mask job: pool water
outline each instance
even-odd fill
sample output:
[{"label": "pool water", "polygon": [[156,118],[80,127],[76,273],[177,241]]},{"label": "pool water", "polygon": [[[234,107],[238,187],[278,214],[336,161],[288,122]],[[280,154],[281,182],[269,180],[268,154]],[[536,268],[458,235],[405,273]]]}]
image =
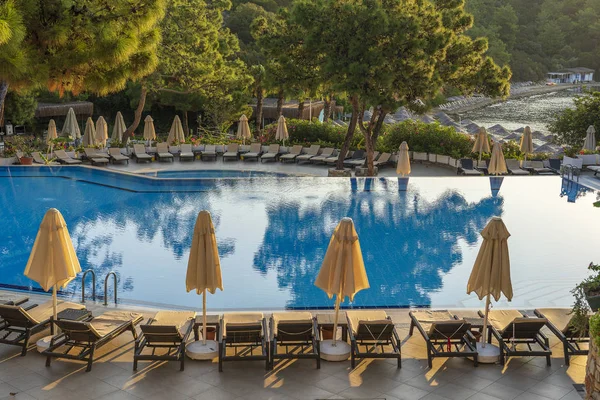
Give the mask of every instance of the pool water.
[{"label": "pool water", "polygon": [[[596,192],[564,187],[559,177],[506,177],[499,193],[491,194],[489,178],[411,178],[407,191],[399,192],[396,178],[359,179],[299,177],[248,179],[200,179],[181,182],[126,175],[84,167],[15,167],[0,169],[0,282],[1,286],[35,289],[37,285],[22,275],[40,223],[47,208],[56,207],[63,213],[83,270],[93,268],[98,276],[97,290],[100,294],[105,274],[113,269],[119,276],[119,297],[128,301],[190,307],[201,306],[201,297],[185,291],[185,274],[196,213],[205,208],[212,213],[221,256],[224,290],[208,297],[208,305],[212,310],[245,309],[320,308],[334,305],[322,291],[313,285],[333,230],[342,217],[350,216],[356,223],[371,288],[360,292],[349,306],[362,307],[479,307],[482,303],[475,296],[466,294],[466,284],[481,241],[479,233],[492,216],[501,216],[512,235],[509,241],[514,292],[513,307],[568,306],[573,302],[569,290],[586,275],[589,261],[598,261],[597,231],[600,221],[600,210],[591,206],[596,199]],[[65,294],[81,295],[81,280],[71,282]]]},{"label": "pool water", "polygon": [[279,173],[275,172],[263,171],[237,170],[191,170],[175,171],[167,170],[165,171],[145,172],[143,175],[160,178],[172,179],[173,178],[187,179],[192,178],[239,178],[262,177],[286,177],[291,175],[289,174]]}]

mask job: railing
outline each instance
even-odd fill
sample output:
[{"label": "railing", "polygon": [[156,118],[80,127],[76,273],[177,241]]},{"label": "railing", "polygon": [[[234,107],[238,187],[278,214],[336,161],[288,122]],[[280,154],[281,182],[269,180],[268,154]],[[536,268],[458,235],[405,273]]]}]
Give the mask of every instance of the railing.
[{"label": "railing", "polygon": [[114,280],[114,300],[115,306],[117,303],[117,276],[116,272],[112,271],[110,271],[106,276],[104,282],[104,306],[108,305],[108,280],[111,275],[113,276]]},{"label": "railing", "polygon": [[88,269],[83,273],[82,278],[82,297],[81,302],[85,304],[85,279],[88,273],[91,273],[92,277],[92,300],[95,301],[96,299],[96,277],[95,273],[92,269]]}]

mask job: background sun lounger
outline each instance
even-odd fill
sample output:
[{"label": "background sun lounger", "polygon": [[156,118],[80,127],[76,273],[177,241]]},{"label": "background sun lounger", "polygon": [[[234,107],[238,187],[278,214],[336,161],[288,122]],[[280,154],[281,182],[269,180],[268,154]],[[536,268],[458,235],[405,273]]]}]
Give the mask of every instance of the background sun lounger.
[{"label": "background sun lounger", "polygon": [[262,164],[263,161],[267,161],[271,160],[276,161],[280,151],[280,145],[278,144],[270,144],[267,151],[268,152],[264,153],[260,158]]},{"label": "background sun lounger", "polygon": [[344,165],[347,166],[353,167],[354,166],[363,166],[366,161],[366,154],[364,150],[357,150],[353,152],[351,157],[344,160]]},{"label": "background sun lounger", "polygon": [[[271,348],[270,355],[270,368],[273,369],[276,360],[285,359],[315,359],[317,369],[320,369],[320,347],[319,332],[316,321],[310,312],[285,312],[281,313],[273,313],[270,319]],[[285,347],[285,353],[279,353],[278,351],[278,346]]]},{"label": "background sun lounger", "polygon": [[113,160],[113,163],[119,162],[126,161],[128,165],[130,159],[129,157],[122,154],[119,148],[110,148],[108,149],[109,153],[109,157]]},{"label": "background sun lounger", "polygon": [[[140,326],[141,334],[135,341],[133,371],[137,370],[138,361],[142,360],[159,361],[180,361],[180,370],[184,371],[185,347],[193,328],[196,312],[190,311],[160,311],[153,316],[155,317],[149,319],[147,323]],[[163,349],[168,350],[163,354],[154,354],[157,349]],[[143,354],[146,347],[152,350],[151,354]]]},{"label": "background sun lounger", "polygon": [[[551,352],[548,339],[541,331],[548,321],[543,318],[527,318],[520,312],[516,310],[490,310],[488,319],[491,329],[491,333],[499,343],[500,349],[500,362],[503,366],[507,357],[516,356],[541,356],[546,357],[547,365],[551,365]],[[519,349],[519,345],[527,345],[527,350]],[[532,349],[531,345],[537,345],[540,349]],[[479,315],[483,318],[483,313],[479,310]]]},{"label": "background sun lounger", "polygon": [[243,155],[243,159],[244,161],[249,160],[256,159],[254,160],[258,161],[258,159],[262,154],[262,145],[259,143],[252,143],[250,149],[250,151],[244,154]]},{"label": "background sun lounger", "polygon": [[[85,322],[62,320],[55,321],[55,324],[63,331],[58,335],[53,337],[49,347],[41,353],[46,357],[46,367],[50,366],[52,358],[62,358],[78,360],[87,362],[86,372],[91,371],[94,358],[95,351],[126,331],[131,331],[134,339],[137,339],[135,327],[142,319],[142,314],[132,312],[114,311],[108,311],[90,320]],[[81,348],[80,352],[75,354],[70,351],[74,348]]]},{"label": "background sun lounger", "polygon": [[304,162],[308,162],[311,158],[316,156],[319,154],[320,146],[321,145],[311,145],[309,149],[303,154],[300,155],[296,157],[296,161],[297,163]]},{"label": "background sun lounger", "polygon": [[227,150],[222,156],[222,160],[225,161],[229,159],[231,159],[238,160],[240,154],[239,145],[234,143],[231,143],[227,145]]},{"label": "background sun lounger", "polygon": [[582,348],[580,344],[589,344],[589,325],[584,333],[576,332],[571,323],[573,316],[571,308],[541,308],[534,311],[535,315],[541,318],[545,318],[547,321],[546,325],[555,336],[561,341],[563,345],[565,364],[570,366],[570,356],[575,355],[587,355],[589,351],[589,347]]},{"label": "background sun lounger", "polygon": [[[262,313],[224,313],[220,322],[219,353],[219,371],[223,372],[223,361],[251,361],[264,360],[267,371],[270,367],[268,336],[266,321]],[[228,349],[234,350],[234,354],[230,355],[226,354]]]},{"label": "background sun lounger", "polygon": [[133,147],[134,150],[134,154],[136,158],[136,162],[139,163],[141,161],[152,161],[152,156],[147,153],[146,154],[145,146],[142,144],[134,144]]},{"label": "background sun lounger", "polygon": [[99,154],[95,148],[84,148],[84,152],[86,157],[91,163],[93,165],[103,165],[105,166],[111,161],[102,154]]},{"label": "background sun lounger", "polygon": [[190,161],[194,161],[195,160],[195,156],[191,144],[181,144],[180,147],[179,160],[182,161],[186,160]]},{"label": "background sun lounger", "polygon": [[204,161],[207,159],[212,159],[216,161],[217,157],[216,146],[214,145],[205,145],[204,149],[201,153],[201,160]]},{"label": "background sun lounger", "polygon": [[378,159],[373,162],[374,166],[380,168],[391,164],[391,158],[392,154],[390,153],[385,152],[380,155]]},{"label": "background sun lounger", "polygon": [[488,175],[488,165],[486,161],[484,160],[478,160],[476,164],[476,165],[475,169],[483,173],[484,175]]},{"label": "background sun lounger", "polygon": [[6,294],[0,294],[0,305],[17,305],[17,306],[27,302],[29,299],[29,297],[21,295],[15,294],[16,295]]},{"label": "background sun lounger", "polygon": [[555,173],[552,169],[545,167],[543,161],[532,161],[528,160],[526,165],[523,168],[533,173],[534,174],[553,174]]},{"label": "background sun lounger", "polygon": [[471,159],[461,159],[460,162],[460,166],[458,169],[458,173],[464,175],[480,176],[482,173],[474,168],[473,160]]},{"label": "background sun lounger", "polygon": [[525,169],[520,168],[519,160],[513,159],[507,159],[506,161],[507,169],[511,175],[530,175],[529,171],[523,170]]},{"label": "background sun lounger", "polygon": [[285,163],[285,162],[290,161],[294,162],[297,156],[301,154],[302,150],[302,146],[300,145],[294,145],[290,151],[289,153],[284,154],[279,157],[279,160]]},{"label": "background sun lounger", "polygon": [[38,164],[49,165],[59,165],[59,163],[58,162],[50,161],[47,163],[42,157],[40,152],[39,151],[37,152],[32,152],[32,157],[34,162]]},{"label": "background sun lounger", "polygon": [[428,311],[420,311],[408,312],[411,320],[409,335],[413,335],[414,327],[417,327],[427,344],[428,364],[429,368],[433,367],[433,358],[440,357],[456,357],[473,358],[474,366],[478,366],[478,355],[476,347],[476,339],[471,333],[471,324],[464,320],[458,319],[447,311]]},{"label": "background sun lounger", "polygon": [[332,157],[335,153],[335,149],[333,148],[324,148],[319,155],[314,156],[309,159],[309,162],[314,163],[325,163],[327,158]]},{"label": "background sun lounger", "polygon": [[60,163],[65,164],[80,164],[82,160],[75,159],[71,157],[63,150],[54,150],[54,153]]},{"label": "background sun lounger", "polygon": [[[401,342],[394,325],[391,319],[385,311],[378,310],[370,311],[359,310],[361,311],[347,311],[346,314],[351,344],[351,366],[353,369],[356,365],[356,359],[367,358],[396,358],[398,368],[401,368]],[[364,351],[360,351],[360,347],[364,347]],[[387,352],[385,346],[388,346]],[[391,351],[388,349],[391,345]]]},{"label": "background sun lounger", "polygon": [[[52,332],[51,319],[53,315],[53,309],[52,300],[40,305],[34,304],[30,306],[24,307],[17,305],[0,305],[0,343],[18,346],[22,348],[21,353],[22,357],[26,355],[30,337],[35,334],[41,332],[50,327]],[[84,309],[85,307],[79,304],[60,301],[57,304],[57,313],[69,308],[78,309]]]},{"label": "background sun lounger", "polygon": [[164,143],[158,143],[156,148],[158,160],[160,161],[165,160],[170,160],[172,163],[174,160],[174,155],[169,152],[168,148],[168,144],[163,142]]}]

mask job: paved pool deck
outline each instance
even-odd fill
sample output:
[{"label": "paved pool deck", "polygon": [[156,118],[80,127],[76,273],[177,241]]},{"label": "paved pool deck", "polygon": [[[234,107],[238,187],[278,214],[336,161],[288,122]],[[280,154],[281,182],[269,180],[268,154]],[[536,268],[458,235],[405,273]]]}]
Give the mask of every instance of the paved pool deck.
[{"label": "paved pool deck", "polygon": [[[370,360],[360,362],[353,371],[349,361],[336,363],[323,361],[320,370],[316,370],[314,360],[297,360],[279,365],[272,371],[265,371],[264,362],[229,362],[224,365],[224,372],[219,373],[216,361],[194,361],[187,359],[184,372],[179,371],[179,364],[174,362],[140,362],[137,373],[132,370],[134,341],[131,333],[127,332],[99,350],[91,372],[86,373],[84,363],[54,359],[50,367],[45,367],[45,359],[34,348],[24,357],[20,357],[17,347],[0,344],[0,399],[51,399],[74,400],[92,399],[115,400],[155,399],[182,400],[262,400],[362,399],[411,400],[579,400],[583,397],[572,385],[583,383],[587,357],[583,356],[572,357],[569,368],[564,365],[562,346],[550,332],[546,332],[552,347],[552,366],[546,366],[545,357],[522,357],[510,359],[505,366],[480,364],[476,369],[469,360],[439,358],[434,360],[432,370],[427,367],[425,342],[418,332],[410,337],[408,310],[387,310],[396,326],[402,341],[402,368],[398,370],[394,360]],[[142,312],[147,319],[155,313],[156,309],[135,307],[122,304],[117,309]],[[96,315],[116,307],[87,302],[86,306]],[[30,295],[30,302],[40,303],[49,300],[48,296]],[[464,316],[475,316],[476,310],[452,310]]]}]

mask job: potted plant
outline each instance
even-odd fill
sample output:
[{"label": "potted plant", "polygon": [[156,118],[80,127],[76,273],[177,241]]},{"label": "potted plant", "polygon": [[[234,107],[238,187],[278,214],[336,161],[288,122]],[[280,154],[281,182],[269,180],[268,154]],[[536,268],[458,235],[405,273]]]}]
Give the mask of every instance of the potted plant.
[{"label": "potted plant", "polygon": [[590,309],[597,312],[600,307],[600,266],[590,262],[588,268],[592,273],[591,275],[576,286],[571,292],[575,298],[575,302],[572,309],[573,318],[571,323],[576,332],[583,336],[586,334],[589,326],[589,319]]},{"label": "potted plant", "polygon": [[[16,136],[13,140],[13,145],[16,150],[19,160],[20,164],[25,165],[33,165],[33,160],[32,153],[36,150],[33,146],[33,140],[29,138],[22,136]],[[19,157],[19,152],[22,153]]]}]

